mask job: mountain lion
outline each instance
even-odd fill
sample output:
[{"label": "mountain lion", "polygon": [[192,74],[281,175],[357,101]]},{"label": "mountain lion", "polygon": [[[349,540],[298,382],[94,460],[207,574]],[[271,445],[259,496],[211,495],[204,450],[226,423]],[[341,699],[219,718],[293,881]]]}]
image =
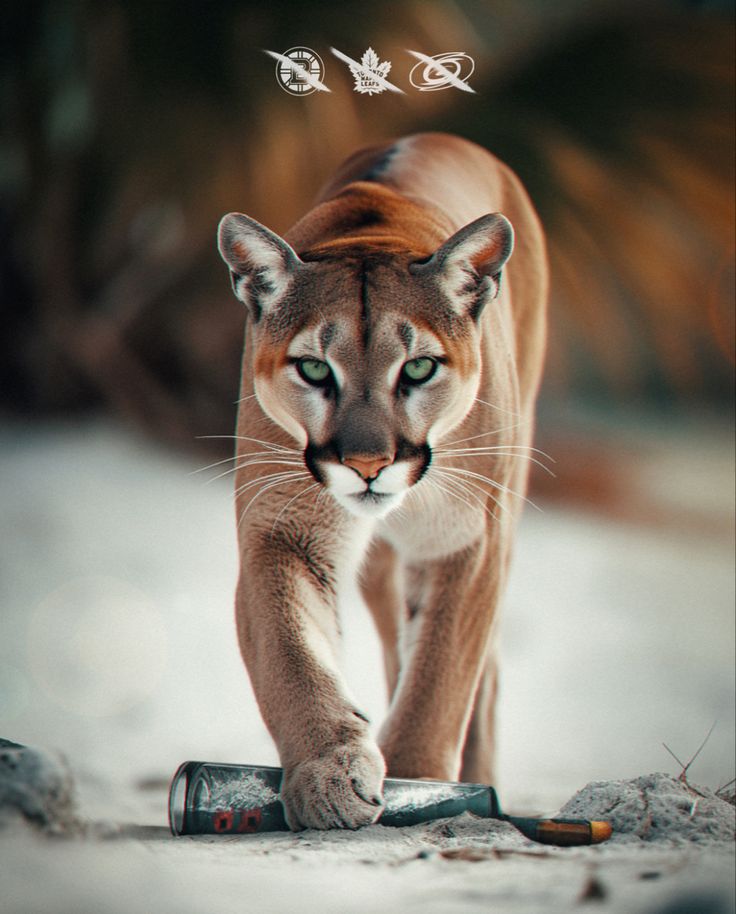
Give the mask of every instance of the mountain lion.
[{"label": "mountain lion", "polygon": [[[230,270],[235,295],[248,307],[237,439],[236,491],[241,569],[235,602],[239,644],[265,721],[275,740],[284,770],[282,797],[290,827],[359,827],[381,815],[383,776],[492,781],[496,611],[506,579],[514,531],[531,459],[534,403],[543,364],[547,275],[543,235],[534,209],[515,175],[487,151],[454,135],[422,134],[361,151],[344,163],[311,210],[282,238],[254,220],[236,212],[224,217],[219,227],[219,249]],[[357,574],[383,645],[390,700],[388,717],[375,740],[338,670],[338,595]]]}]

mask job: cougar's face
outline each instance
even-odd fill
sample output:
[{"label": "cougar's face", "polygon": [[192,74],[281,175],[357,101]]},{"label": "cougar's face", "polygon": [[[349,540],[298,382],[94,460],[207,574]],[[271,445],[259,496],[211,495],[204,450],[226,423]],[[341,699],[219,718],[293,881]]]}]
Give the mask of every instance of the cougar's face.
[{"label": "cougar's face", "polygon": [[463,320],[437,307],[422,306],[408,269],[362,263],[347,268],[315,263],[311,276],[307,270],[294,291],[301,301],[302,320],[293,333],[276,345],[268,329],[268,318],[255,340],[255,390],[263,410],[300,442],[308,470],[344,508],[355,515],[381,517],[398,506],[411,488],[424,476],[432,459],[432,445],[463,419],[472,406],[479,380],[478,332],[472,319]]},{"label": "cougar's face", "polygon": [[426,473],[432,458],[432,447],[465,418],[473,404],[480,377],[480,335],[478,319],[484,305],[498,293],[500,270],[511,252],[514,232],[501,214],[486,215],[458,231],[429,257],[397,251],[327,247],[299,256],[287,242],[247,216],[232,213],[220,222],[219,249],[230,270],[235,295],[249,307],[248,343],[252,348],[255,392],[263,411],[299,442],[307,469],[345,509],[356,515],[380,517],[395,509]]}]

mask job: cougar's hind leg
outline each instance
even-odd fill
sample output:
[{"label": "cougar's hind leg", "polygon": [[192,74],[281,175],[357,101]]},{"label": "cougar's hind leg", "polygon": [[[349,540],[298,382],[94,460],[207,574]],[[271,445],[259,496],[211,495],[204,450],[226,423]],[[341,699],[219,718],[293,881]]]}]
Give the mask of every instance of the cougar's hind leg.
[{"label": "cougar's hind leg", "polygon": [[361,573],[361,589],[363,597],[371,613],[382,645],[386,680],[389,702],[393,695],[397,684],[400,666],[399,649],[400,622],[403,603],[400,582],[398,559],[392,547],[384,541],[378,540],[372,544],[364,563]]},{"label": "cougar's hind leg", "polygon": [[476,783],[493,784],[495,775],[494,765],[495,759],[495,708],[498,685],[498,673],[495,652],[490,652],[487,659],[476,690],[472,712],[463,747],[460,779],[465,782]]}]

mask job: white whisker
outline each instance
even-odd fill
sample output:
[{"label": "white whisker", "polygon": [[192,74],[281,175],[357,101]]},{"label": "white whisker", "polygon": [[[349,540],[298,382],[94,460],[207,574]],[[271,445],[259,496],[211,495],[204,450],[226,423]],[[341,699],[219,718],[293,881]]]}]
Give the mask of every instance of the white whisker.
[{"label": "white whisker", "polygon": [[[277,479],[267,483],[260,488],[250,500],[248,504],[243,511],[238,522],[238,530],[241,526],[246,514],[254,503],[262,494],[270,489],[289,483],[296,482],[298,479]],[[307,478],[308,474],[305,473],[304,476],[299,475],[299,478]]]},{"label": "white whisker", "polygon": [[[452,451],[433,451],[433,459],[439,460],[443,459],[472,457],[493,456],[503,456],[515,458],[525,459],[535,464],[541,468],[551,476],[555,478],[555,473],[547,466],[543,462],[529,454],[510,452],[501,446],[496,448],[480,449],[467,449]],[[548,459],[552,459],[548,455],[544,454]],[[533,448],[529,450],[537,450]]]},{"label": "white whisker", "polygon": [[506,431],[511,431],[520,427],[526,423],[520,422],[511,425],[505,426],[475,435],[464,438],[442,443],[439,447],[449,447],[480,438],[499,434]]},{"label": "white whisker", "polygon": [[245,441],[255,442],[275,451],[292,453],[297,454],[303,453],[298,449],[285,446],[248,436],[230,435],[207,435],[205,436],[198,436],[198,440],[219,439],[223,439]]},{"label": "white whisker", "polygon": [[236,498],[252,488],[261,485],[269,484],[274,481],[283,482],[303,478],[308,478],[309,474],[305,472],[292,471],[269,474],[255,478],[240,486],[235,490],[234,495]]},{"label": "white whisker", "polygon": [[298,467],[304,469],[304,465],[303,461],[294,460],[272,459],[252,459],[239,464],[207,480],[208,485],[224,477],[237,472],[250,466],[271,465]]},{"label": "white whisker", "polygon": [[451,450],[440,447],[433,449],[433,453],[438,453],[447,454],[452,453],[458,455],[477,452],[479,453],[506,450],[527,450],[541,455],[553,462],[556,462],[552,456],[538,448],[525,445],[503,444],[499,445],[484,445],[465,448],[455,448]]},{"label": "white whisker", "polygon": [[[274,456],[282,456],[276,452],[264,450],[266,451],[259,451],[249,452],[242,454],[237,454],[191,471],[188,475],[195,475],[204,471],[215,468],[223,464],[247,458],[254,458]],[[280,462],[280,460],[274,460],[273,462]]]},{"label": "white whisker", "polygon": [[313,484],[308,486],[287,501],[277,515],[272,526],[271,535],[272,535],[282,514],[287,510],[290,505],[300,497],[308,492],[313,490],[322,484],[315,482]]},{"label": "white whisker", "polygon": [[476,479],[504,492],[519,498],[541,513],[543,513],[542,509],[526,496],[497,481],[478,473],[466,469],[455,467],[442,467],[442,472],[459,474]]},{"label": "white whisker", "polygon": [[[461,490],[470,497],[498,523],[500,519],[496,512],[496,508],[500,508],[505,514],[509,510],[503,505],[499,499],[476,483],[471,481],[464,480],[461,482],[455,478],[453,481],[456,485],[461,485]],[[496,507],[492,512],[487,505],[488,498],[492,501]],[[481,493],[482,499],[478,493]]]},{"label": "white whisker", "polygon": [[475,396],[474,401],[497,411],[513,416],[518,417],[522,414],[521,413],[511,410],[506,409],[496,405]]},{"label": "white whisker", "polygon": [[474,506],[468,500],[451,489],[448,484],[450,482],[457,482],[454,480],[445,480],[445,485],[436,479],[425,477],[427,484],[440,493],[447,494],[460,500],[464,505],[472,510]]},{"label": "white whisker", "polygon": [[317,494],[316,498],[315,498],[311,517],[313,518],[317,509],[319,505],[320,500],[328,494],[328,489],[323,485],[321,489]]},{"label": "white whisker", "polygon": [[233,456],[219,460],[215,462],[205,466],[198,468],[190,472],[188,475],[195,475],[203,472],[207,470],[212,469],[223,464],[228,463],[234,461],[238,459],[238,455],[233,455]]},{"label": "white whisker", "polygon": [[[494,511],[490,511],[487,505],[470,487],[481,492],[486,499],[490,498],[504,512],[508,511],[493,494],[488,492],[476,483],[457,479],[448,475],[445,475],[444,484],[448,485],[451,483],[456,486],[466,495],[471,498],[487,513],[498,523],[499,519]],[[447,474],[450,470],[446,469],[435,468],[441,474]]]}]

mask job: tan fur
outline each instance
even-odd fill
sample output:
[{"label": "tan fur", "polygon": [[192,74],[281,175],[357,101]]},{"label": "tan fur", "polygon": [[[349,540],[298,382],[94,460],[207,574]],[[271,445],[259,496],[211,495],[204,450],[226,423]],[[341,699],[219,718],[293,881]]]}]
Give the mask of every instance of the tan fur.
[{"label": "tan fur", "polygon": [[[259,265],[261,234],[250,254],[251,225],[222,221],[221,249],[234,274],[235,291],[251,306],[244,354],[236,482],[241,568],[236,600],[239,643],[263,716],[276,742],[285,771],[283,798],[291,827],[360,826],[378,817],[382,775],[492,782],[496,612],[505,582],[516,521],[526,485],[535,398],[543,364],[547,273],[542,232],[532,206],[514,173],[483,149],[453,136],[426,133],[357,154],[341,168],[310,212],[292,228],[280,253],[288,267],[264,273],[267,292],[252,294],[255,280],[239,285]],[[489,212],[505,214],[515,229],[515,252],[503,269],[499,295],[484,306],[479,319],[455,318],[439,292],[472,274],[422,265],[458,230]],[[375,744],[339,673],[337,603],[340,590],[357,572],[385,651],[391,707]],[[376,516],[356,516],[343,506],[364,494],[336,496],[330,486],[362,485],[356,470],[378,459],[379,475],[409,489],[398,507]],[[393,388],[409,338],[422,347],[440,346],[446,362],[427,389]],[[316,350],[329,338],[326,359],[343,385],[335,396],[305,388],[294,373],[294,357],[323,358]],[[466,261],[479,269],[497,250],[503,229],[482,236]],[[305,466],[304,447],[344,442],[319,458],[320,483]],[[457,440],[457,448],[493,445],[499,450],[443,457],[441,450]],[[428,470],[418,449],[428,443],[433,451]],[[459,473],[460,469],[484,475],[492,483]],[[279,471],[296,475],[259,480]]]}]

